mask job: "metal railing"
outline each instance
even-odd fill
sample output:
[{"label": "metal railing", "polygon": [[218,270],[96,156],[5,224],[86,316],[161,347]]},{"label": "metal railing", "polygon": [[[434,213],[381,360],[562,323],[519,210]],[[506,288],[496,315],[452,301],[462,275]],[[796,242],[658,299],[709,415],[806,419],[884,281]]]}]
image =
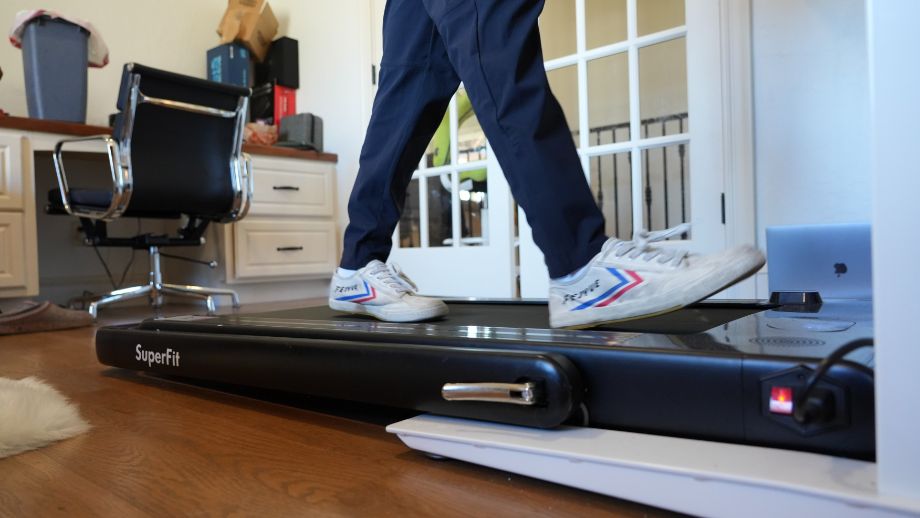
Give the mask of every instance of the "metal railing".
[{"label": "metal railing", "polygon": [[[661,189],[659,193],[663,211],[663,228],[668,228],[672,225],[671,212],[680,212],[680,223],[687,222],[688,214],[687,145],[681,142],[677,147],[677,161],[669,157],[668,146],[643,150],[643,172],[644,178],[643,201],[648,226],[653,228],[653,205],[660,199],[654,191],[652,177],[661,174]],[[628,195],[629,205],[625,208],[629,218],[620,218],[620,202],[624,197],[620,190],[619,174],[623,173],[632,178],[631,162],[627,158],[625,168],[620,165],[615,154],[612,161],[613,185],[611,190],[613,206],[613,227],[615,235],[628,238],[633,232],[631,191]],[[684,112],[658,117],[643,119],[640,123],[643,138],[686,132],[688,120],[688,113]],[[630,122],[624,122],[589,128],[589,145],[610,144],[629,140]],[[603,180],[605,171],[604,167],[607,156],[591,156],[592,179],[596,173],[597,183],[594,187],[597,204],[602,211],[607,200]],[[672,197],[669,175],[669,168],[679,168],[679,193],[676,200]],[[660,153],[660,171],[652,171],[652,153]],[[675,131],[668,131],[668,124],[677,126]],[[574,130],[573,135],[577,136],[578,132]]]},{"label": "metal railing", "polygon": [[[642,150],[644,185],[642,201],[649,230],[669,228],[674,224],[687,222],[689,209],[688,170],[687,143],[678,143],[676,156],[668,152],[674,145]],[[597,181],[592,187],[598,207],[605,212],[605,203],[612,202],[612,221],[608,221],[608,231],[612,227],[614,236],[629,238],[633,233],[632,210],[632,168],[630,159],[619,160],[617,155],[603,155],[590,157],[591,177]],[[642,138],[684,133],[688,126],[688,113],[684,112],[640,120]],[[420,212],[417,196],[429,193],[418,193],[418,182],[413,180],[407,198],[407,203],[400,224],[400,232],[404,247],[418,247],[417,235]],[[605,145],[629,140],[630,122],[622,122],[589,128],[589,145]],[[469,162],[484,157],[485,147],[458,149],[458,156],[465,156]],[[612,169],[612,186],[605,187],[604,178],[606,172],[605,165]],[[671,171],[678,173],[677,186],[671,185]],[[627,175],[626,187],[621,189],[620,174]],[[627,217],[620,217],[621,204],[624,200],[627,204],[623,209]],[[660,223],[653,220],[653,211],[661,214]],[[657,152],[661,160],[651,160]],[[577,138],[578,130],[571,132]],[[656,210],[661,202],[661,212]],[[470,212],[473,207],[464,207]]]}]

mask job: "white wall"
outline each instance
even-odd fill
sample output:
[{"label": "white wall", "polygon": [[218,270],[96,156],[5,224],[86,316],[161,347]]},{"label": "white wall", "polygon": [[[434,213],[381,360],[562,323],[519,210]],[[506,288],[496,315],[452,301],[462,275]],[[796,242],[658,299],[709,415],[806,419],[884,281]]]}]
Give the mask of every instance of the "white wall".
[{"label": "white wall", "polygon": [[867,4],[871,78],[870,99],[872,122],[872,152],[871,163],[874,189],[873,278],[875,293],[876,410],[877,452],[879,492],[920,502],[920,420],[915,397],[920,391],[920,379],[916,374],[916,367],[920,361],[920,351],[916,346],[916,297],[920,287],[920,279],[911,274],[920,248],[915,238],[920,208],[916,203],[916,194],[920,187],[915,157],[905,151],[916,145],[916,122],[920,117],[920,95],[917,90],[920,74],[916,66],[905,66],[905,61],[913,60],[920,41],[915,22],[920,15],[920,5],[914,0],[869,0]]},{"label": "white wall", "polygon": [[[299,40],[301,85],[298,95],[298,111],[314,113],[324,118],[326,150],[339,155],[337,185],[340,229],[344,229],[347,218],[345,208],[357,168],[358,157],[370,108],[370,62],[365,51],[370,45],[368,5],[362,0],[313,1],[308,3],[298,0],[271,0],[271,5],[280,23],[279,35],[286,35]],[[38,5],[91,21],[103,36],[110,49],[110,65],[104,69],[89,69],[87,123],[104,125],[114,108],[122,65],[130,61],[204,78],[206,50],[219,44],[216,28],[226,4],[226,0],[161,0],[157,2],[94,0],[43,0],[40,4],[27,0],[3,0],[0,4],[0,27],[7,29],[17,11]],[[0,64],[5,75],[0,82],[0,108],[16,116],[27,116],[21,53],[9,44],[0,44]],[[300,297],[322,296],[326,289],[325,282],[309,282],[290,287],[289,292]],[[279,292],[274,289],[248,289],[249,299],[266,300]],[[166,260],[164,267],[168,279],[171,270],[181,277],[189,272],[180,265]],[[42,277],[55,276],[66,272],[44,271],[55,268],[50,266],[42,271]],[[124,263],[117,256],[110,266],[120,270]],[[62,244],[51,247],[68,247],[73,245]]]},{"label": "white wall", "polygon": [[870,221],[870,209],[868,79],[864,0],[753,0],[752,25],[756,191],[757,195],[757,227],[760,244],[764,246],[764,229],[769,225]]},{"label": "white wall", "polygon": [[[869,222],[871,214],[869,152],[868,76],[864,0],[752,0],[752,48],[757,237],[760,248],[766,249],[765,228],[773,225]],[[765,270],[758,275],[758,296],[767,296],[767,275]]]}]

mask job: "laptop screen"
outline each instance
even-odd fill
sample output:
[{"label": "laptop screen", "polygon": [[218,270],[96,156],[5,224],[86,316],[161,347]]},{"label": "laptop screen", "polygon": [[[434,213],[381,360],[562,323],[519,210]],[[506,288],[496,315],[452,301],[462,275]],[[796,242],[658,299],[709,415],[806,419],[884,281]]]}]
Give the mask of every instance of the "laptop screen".
[{"label": "laptop screen", "polygon": [[784,291],[818,291],[823,298],[872,299],[871,266],[871,230],[869,224],[833,224],[829,225],[803,225],[770,227],[766,228],[769,292]]}]

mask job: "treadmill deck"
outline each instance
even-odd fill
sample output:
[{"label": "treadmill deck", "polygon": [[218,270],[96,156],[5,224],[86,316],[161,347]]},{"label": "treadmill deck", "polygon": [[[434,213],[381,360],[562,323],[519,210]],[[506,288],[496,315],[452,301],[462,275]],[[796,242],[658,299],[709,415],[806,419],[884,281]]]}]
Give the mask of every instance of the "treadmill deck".
[{"label": "treadmill deck", "polygon": [[[771,389],[802,390],[806,377],[824,357],[851,340],[873,336],[871,302],[826,302],[817,313],[805,313],[752,301],[706,301],[666,315],[590,330],[549,329],[546,304],[498,301],[449,301],[450,315],[435,321],[416,323],[383,323],[368,317],[337,313],[324,306],[261,313],[150,319],[136,325],[101,328],[96,335],[96,353],[102,364],[185,378],[384,405],[437,414],[546,428],[573,421],[594,427],[798,449],[862,458],[874,456],[874,392],[871,368],[874,362],[872,349],[859,349],[831,369],[818,385],[830,395],[828,420],[798,424],[791,415],[771,412]],[[459,401],[446,391],[459,386],[477,395]]]},{"label": "treadmill deck", "polygon": [[[280,337],[318,337],[346,340],[405,340],[433,345],[468,345],[486,342],[513,342],[561,346],[631,347],[662,350],[709,352],[718,354],[793,357],[820,359],[853,338],[872,336],[871,303],[857,301],[829,302],[816,313],[799,313],[758,301],[706,301],[664,315],[582,330],[551,329],[548,325],[548,309],[545,302],[450,300],[450,313],[445,318],[419,323],[388,323],[366,316],[341,313],[324,305],[252,314],[238,314],[215,316],[184,316],[147,320],[139,326],[143,329],[194,331]],[[871,366],[873,359],[872,350],[854,352],[850,359]]]}]

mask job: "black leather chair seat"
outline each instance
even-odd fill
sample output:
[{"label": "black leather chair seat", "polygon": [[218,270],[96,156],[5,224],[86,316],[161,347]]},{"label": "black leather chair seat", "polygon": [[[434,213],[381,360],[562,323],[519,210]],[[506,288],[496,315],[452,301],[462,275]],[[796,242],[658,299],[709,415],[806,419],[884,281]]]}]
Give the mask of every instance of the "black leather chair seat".
[{"label": "black leather chair seat", "polygon": [[[112,198],[111,191],[100,189],[87,189],[75,188],[70,190],[71,202],[74,207],[87,210],[105,210],[110,205]],[[48,191],[48,204],[47,213],[52,214],[62,214],[66,213],[59,189],[55,188]],[[129,203],[129,208],[122,216],[127,217],[136,217],[166,219],[177,219],[181,215],[176,213],[132,211]]]}]

